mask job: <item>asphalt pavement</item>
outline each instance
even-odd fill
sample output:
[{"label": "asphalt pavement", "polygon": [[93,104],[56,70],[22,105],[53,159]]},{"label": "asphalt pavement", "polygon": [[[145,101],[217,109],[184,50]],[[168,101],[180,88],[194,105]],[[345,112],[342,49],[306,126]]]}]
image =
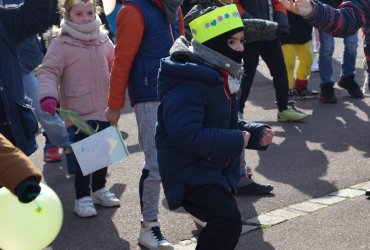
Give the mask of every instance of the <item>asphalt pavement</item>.
[{"label": "asphalt pavement", "polygon": [[[370,201],[365,198],[364,191],[370,184],[370,108],[370,97],[368,93],[362,100],[350,98],[346,91],[336,86],[338,104],[322,104],[317,99],[296,101],[296,107],[309,115],[303,122],[287,123],[277,122],[277,108],[274,102],[275,96],[270,74],[262,59],[245,110],[245,118],[270,125],[277,132],[272,144],[266,152],[247,151],[246,160],[254,172],[253,178],[256,182],[274,185],[273,195],[265,196],[242,196],[237,198],[245,227],[236,249],[280,249],[284,250],[307,249],[370,249],[370,213]],[[67,174],[65,159],[58,163],[44,163],[42,158],[43,136],[38,136],[39,150],[30,157],[43,172],[43,182],[55,190],[63,203],[64,219],[62,228],[58,236],[47,249],[60,250],[91,249],[95,250],[142,249],[137,243],[141,220],[138,190],[138,185],[144,159],[138,143],[135,117],[132,109],[127,102],[120,118],[119,127],[128,146],[130,156],[122,162],[110,166],[107,186],[121,199],[121,206],[117,208],[107,208],[97,207],[99,216],[92,218],[79,218],[73,212],[74,198],[73,177]],[[169,211],[162,191],[160,206],[160,219],[162,231],[169,241],[175,244],[177,249],[194,249],[195,244],[191,240],[200,230],[182,209]],[[334,63],[334,79],[339,80],[340,66],[343,50],[342,39],[336,39],[336,49],[333,57]],[[361,35],[358,49],[356,81],[362,85],[366,74],[362,68],[363,52]],[[310,88],[319,89],[319,73],[312,73],[309,80]]]}]

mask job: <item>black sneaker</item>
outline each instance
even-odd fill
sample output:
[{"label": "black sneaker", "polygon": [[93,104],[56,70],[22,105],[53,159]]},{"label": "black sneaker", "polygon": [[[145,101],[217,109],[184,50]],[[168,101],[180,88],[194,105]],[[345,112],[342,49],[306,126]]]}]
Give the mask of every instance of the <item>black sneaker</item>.
[{"label": "black sneaker", "polygon": [[319,93],[318,91],[309,89],[308,88],[304,88],[302,89],[293,89],[292,92],[292,96],[293,100],[313,99],[318,97]]},{"label": "black sneaker", "polygon": [[350,96],[354,98],[363,98],[363,93],[360,87],[356,82],[354,79],[355,76],[353,74],[352,76],[340,79],[337,83],[338,86],[344,89],[346,89]]},{"label": "black sneaker", "polygon": [[330,83],[326,83],[328,84],[323,84],[321,85],[321,89],[319,97],[320,102],[325,103],[337,103],[337,98],[334,93],[334,88],[332,84]]},{"label": "black sneaker", "polygon": [[254,182],[248,185],[242,187],[238,187],[237,189],[238,195],[265,195],[270,194],[273,190],[273,186],[271,185],[265,185],[259,184]]}]

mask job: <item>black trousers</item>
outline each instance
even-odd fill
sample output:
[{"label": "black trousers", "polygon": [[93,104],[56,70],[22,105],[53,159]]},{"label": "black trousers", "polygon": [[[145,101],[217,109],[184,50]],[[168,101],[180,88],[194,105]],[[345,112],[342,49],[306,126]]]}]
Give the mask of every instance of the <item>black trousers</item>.
[{"label": "black trousers", "polygon": [[236,202],[233,196],[225,191],[222,187],[216,184],[210,183],[210,184],[195,186],[190,186],[186,188],[185,196],[183,206],[186,211],[203,221],[207,222],[206,226],[199,235],[196,250],[231,250],[235,248],[238,242],[241,232],[242,225],[240,213]]},{"label": "black trousers", "polygon": [[[77,167],[76,166],[75,179],[75,190],[76,200],[86,196],[90,196],[90,190],[94,192],[104,187],[106,183],[107,170],[107,166],[90,174],[83,176],[82,172],[74,153],[71,159]],[[75,126],[69,126],[68,130],[72,142],[77,142],[84,139],[89,137],[81,131]],[[97,132],[98,132],[110,126],[110,122],[96,121],[90,120],[86,122]],[[91,183],[91,189],[89,188]]]},{"label": "black trousers", "polygon": [[271,41],[260,41],[248,44],[245,45],[243,58],[244,62],[244,70],[245,74],[242,79],[241,84],[241,90],[239,108],[239,112],[243,113],[244,107],[249,95],[259,61],[259,56],[261,56],[264,61],[269,69],[270,73],[273,78],[273,85],[275,90],[276,100],[278,107],[279,111],[287,109],[288,101],[288,81],[285,63],[279,38]]}]

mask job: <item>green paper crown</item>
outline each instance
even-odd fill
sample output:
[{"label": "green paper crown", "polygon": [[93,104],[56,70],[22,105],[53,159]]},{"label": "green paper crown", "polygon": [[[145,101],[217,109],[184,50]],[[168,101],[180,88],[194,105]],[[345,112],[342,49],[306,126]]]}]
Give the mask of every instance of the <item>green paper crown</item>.
[{"label": "green paper crown", "polygon": [[235,4],[231,4],[216,9],[201,16],[195,19],[189,24],[193,38],[200,43],[203,43],[211,39],[229,31],[238,28],[244,28],[243,23],[237,8]]}]

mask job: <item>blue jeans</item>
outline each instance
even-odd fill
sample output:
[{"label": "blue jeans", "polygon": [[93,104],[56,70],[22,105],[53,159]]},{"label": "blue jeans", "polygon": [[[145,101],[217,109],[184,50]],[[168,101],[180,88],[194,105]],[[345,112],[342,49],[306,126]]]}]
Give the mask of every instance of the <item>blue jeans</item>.
[{"label": "blue jeans", "polygon": [[[22,72],[22,79],[24,87],[25,92],[28,97],[32,99],[32,109],[33,107],[36,115],[37,116],[38,115],[40,108],[39,100],[38,95],[38,82],[34,72],[32,71],[31,71],[27,73],[26,72]],[[43,133],[45,140],[44,152],[46,152],[48,148],[54,146],[49,140],[47,135],[45,134],[47,133]]]},{"label": "blue jeans", "polygon": [[[319,31],[320,42],[319,65],[319,71],[321,82],[321,84],[328,83],[334,84],[333,74],[332,59],[333,54],[334,50],[334,37],[324,32]],[[355,74],[355,66],[357,54],[358,40],[357,32],[356,34],[343,38],[344,46],[344,50],[343,57],[341,65],[341,71],[340,78],[346,78]]]}]

